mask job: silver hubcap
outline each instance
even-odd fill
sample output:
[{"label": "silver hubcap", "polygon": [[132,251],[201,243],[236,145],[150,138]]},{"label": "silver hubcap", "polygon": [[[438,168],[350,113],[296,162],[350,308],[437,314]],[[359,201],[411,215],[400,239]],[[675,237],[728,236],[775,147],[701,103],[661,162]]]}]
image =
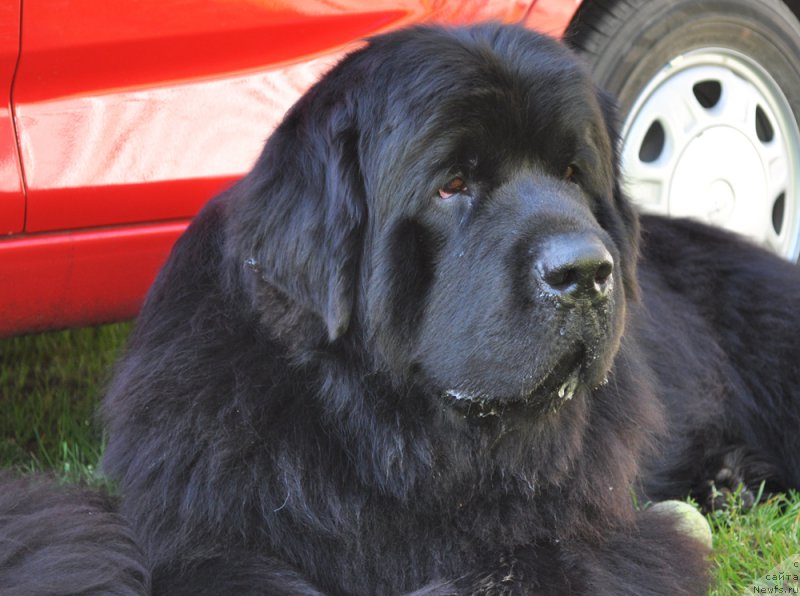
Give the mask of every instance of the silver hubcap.
[{"label": "silver hubcap", "polygon": [[728,49],[708,48],[681,55],[662,68],[640,95],[623,126],[622,166],[627,193],[643,210],[679,217],[690,217],[721,226],[745,235],[782,256],[795,260],[800,252],[800,223],[798,173],[800,169],[800,132],[789,104],[776,82],[763,68],[742,54]]}]

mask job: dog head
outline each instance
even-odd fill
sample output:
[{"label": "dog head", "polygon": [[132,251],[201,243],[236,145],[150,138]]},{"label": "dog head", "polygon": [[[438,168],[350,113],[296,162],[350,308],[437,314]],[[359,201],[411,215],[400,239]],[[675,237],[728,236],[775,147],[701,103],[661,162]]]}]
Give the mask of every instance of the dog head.
[{"label": "dog head", "polygon": [[486,25],[462,29],[415,28],[376,38],[340,63],[299,101],[269,141],[254,171],[244,180],[229,223],[229,253],[250,280],[255,307],[265,309],[263,285],[288,305],[286,320],[306,322],[289,333],[311,336],[316,349],[345,344],[363,347],[399,379],[419,381],[453,405],[479,406],[483,413],[513,404],[555,410],[577,391],[602,384],[617,352],[624,325],[626,301],[636,297],[637,218],[619,189],[612,110],[573,55],[558,42],[517,27]]}]

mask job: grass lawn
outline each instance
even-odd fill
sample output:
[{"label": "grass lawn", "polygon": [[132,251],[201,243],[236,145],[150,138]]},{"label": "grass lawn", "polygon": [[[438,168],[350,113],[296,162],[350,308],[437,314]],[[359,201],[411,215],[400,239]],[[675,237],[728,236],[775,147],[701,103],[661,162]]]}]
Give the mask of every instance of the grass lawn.
[{"label": "grass lawn", "polygon": [[[102,449],[102,433],[95,415],[96,407],[114,361],[123,347],[130,325],[113,325],[0,340],[0,466],[16,468],[23,471],[53,470],[68,481],[86,481],[97,483],[95,472]],[[749,512],[743,512],[734,501],[729,510],[709,516],[714,536],[714,562],[715,585],[712,593],[720,596],[762,593],[753,591],[749,586],[768,573],[800,574],[800,495],[795,494],[767,499]],[[788,566],[778,568],[786,560]]]},{"label": "grass lawn", "polygon": [[53,470],[69,480],[92,480],[102,449],[102,435],[96,415],[97,405],[114,362],[124,346],[130,325],[121,324],[10,338],[0,340],[0,402],[2,409],[0,420],[0,466],[29,470]]}]

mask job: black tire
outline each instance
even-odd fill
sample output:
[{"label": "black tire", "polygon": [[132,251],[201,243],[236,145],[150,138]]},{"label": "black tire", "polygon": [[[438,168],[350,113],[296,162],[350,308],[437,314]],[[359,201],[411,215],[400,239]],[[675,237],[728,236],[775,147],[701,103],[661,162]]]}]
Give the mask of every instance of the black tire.
[{"label": "black tire", "polygon": [[[688,55],[727,54],[746,57],[745,74],[737,73],[742,78],[758,78],[761,68],[774,82],[776,91],[763,92],[764,100],[779,105],[771,111],[765,107],[752,120],[753,131],[743,131],[762,140],[777,128],[781,140],[786,142],[786,167],[791,173],[800,170],[800,67],[800,24],[788,8],[779,0],[586,0],[566,33],[566,40],[584,56],[598,85],[617,97],[623,134],[628,133],[632,110],[640,108],[643,94],[654,93],[652,82],[670,76],[664,71]],[[755,238],[785,256],[796,261],[800,249],[800,177],[792,173],[783,192],[774,191],[771,184],[765,193],[772,192],[775,196],[756,197],[765,210],[770,208],[774,239]],[[663,131],[655,130],[650,141],[657,155],[659,139],[663,143]],[[695,95],[701,104],[704,100],[696,90],[702,85],[695,85]],[[648,148],[641,146],[642,155],[646,157]]]}]

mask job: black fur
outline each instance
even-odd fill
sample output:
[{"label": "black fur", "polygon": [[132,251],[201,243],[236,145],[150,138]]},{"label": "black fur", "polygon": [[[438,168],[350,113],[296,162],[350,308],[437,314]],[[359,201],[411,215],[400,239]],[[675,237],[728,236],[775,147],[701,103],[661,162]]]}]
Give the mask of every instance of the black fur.
[{"label": "black fur", "polygon": [[14,479],[4,473],[0,478],[0,593],[18,596],[39,596],[47,594],[102,594],[135,595],[148,593],[150,576],[141,550],[136,543],[129,525],[121,516],[112,511],[117,507],[111,498],[78,487],[63,487],[34,478]]},{"label": "black fur", "polygon": [[[798,376],[797,269],[729,235],[695,224],[646,218],[640,260],[638,219],[619,189],[610,102],[599,96],[575,58],[558,43],[520,28],[488,25],[461,29],[415,28],[377,38],[339,64],[298,102],[271,138],[251,174],[204,209],[178,243],[152,289],[103,407],[110,438],[103,465],[122,491],[120,512],[131,524],[151,570],[154,593],[418,594],[703,594],[706,590],[706,551],[664,514],[635,510],[633,491],[643,499],[708,497],[711,480],[769,481],[776,490],[800,486]],[[603,295],[567,295],[542,280],[542,255],[564,252],[571,238],[587,239],[605,250],[614,268]],[[444,200],[438,193],[457,177],[467,189]]]}]

